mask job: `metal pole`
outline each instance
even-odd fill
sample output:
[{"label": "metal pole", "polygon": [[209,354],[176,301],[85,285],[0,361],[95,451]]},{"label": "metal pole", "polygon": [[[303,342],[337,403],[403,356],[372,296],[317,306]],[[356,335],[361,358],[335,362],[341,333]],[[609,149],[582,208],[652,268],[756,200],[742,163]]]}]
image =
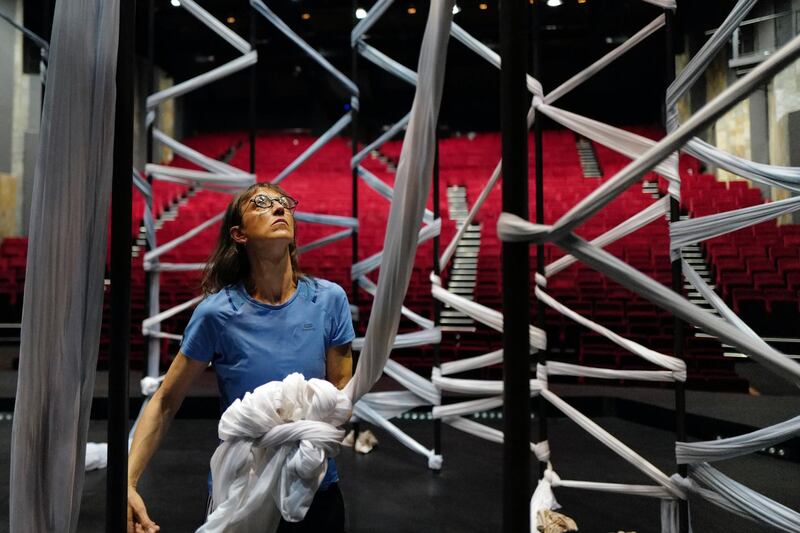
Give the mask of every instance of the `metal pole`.
[{"label": "metal pole", "polygon": [[[148,0],[148,39],[147,43],[148,61],[148,96],[155,92],[155,68],[154,59],[155,37],[154,21],[155,13],[154,0]],[[160,288],[160,275],[157,270],[145,272],[145,307],[149,316],[153,316],[159,312]],[[160,339],[150,334],[147,338],[147,349],[146,358],[143,375],[154,377],[159,375]],[[153,131],[157,114],[157,108],[153,108],[154,117],[147,127],[147,144],[146,163],[154,163],[154,150]],[[145,248],[148,252],[156,245],[154,233],[151,239],[147,237],[147,227],[145,222],[146,243]],[[152,191],[150,196],[145,199],[146,209],[154,219]],[[149,173],[146,177],[149,184],[153,184],[153,178]],[[151,110],[146,108],[145,113],[145,122]],[[160,328],[159,324],[153,328]]]},{"label": "metal pole", "polygon": [[[256,129],[257,125],[256,114],[257,74],[257,69],[258,63],[254,63],[250,70],[249,114],[249,163],[250,173],[256,174]],[[256,14],[253,8],[249,9],[250,27],[250,45],[254,51],[256,48]]]},{"label": "metal pole", "polygon": [[111,533],[125,531],[127,514],[127,468],[129,403],[128,392],[131,315],[131,238],[132,197],[131,172],[133,164],[133,118],[134,42],[135,0],[121,0],[116,82],[117,86],[112,193],[111,272],[111,337],[109,378],[108,459],[106,521],[106,532]]},{"label": "metal pole", "polygon": [[[440,219],[440,204],[439,206],[440,192],[439,153],[439,140],[437,131],[436,140],[435,160],[433,172],[433,208],[434,220]],[[439,262],[440,238],[438,235],[433,238],[433,272],[437,277],[441,275]],[[434,453],[438,455],[441,454],[441,420],[435,419],[433,424],[434,434]],[[435,326],[439,328],[441,319],[441,304],[437,299],[433,299],[433,318]],[[434,367],[439,368],[441,364],[440,344],[434,344],[433,363]],[[433,469],[434,472],[439,472],[440,470]]]},{"label": "metal pole", "polygon": [[[534,124],[535,163],[536,203],[536,222],[544,225],[544,193],[543,170],[543,125],[544,115],[537,113]],[[533,76],[541,80],[541,56],[540,9],[535,4],[532,8],[532,64]],[[544,442],[548,439],[547,408],[546,400],[539,395],[536,402],[536,414],[538,418],[538,442]],[[545,269],[545,244],[538,244],[536,255],[537,272],[544,277]],[[546,325],[545,304],[537,299],[537,326],[544,330]],[[547,365],[547,350],[539,350],[538,355],[538,364]],[[547,466],[546,462],[539,461],[539,477],[543,476]]]},{"label": "metal pole", "polygon": [[[665,85],[668,86],[675,77],[674,44],[674,20],[675,14],[670,10],[665,10],[666,21],[665,28]],[[686,426],[685,421],[686,411],[685,382],[675,381],[675,435],[677,441],[686,441]],[[673,352],[675,357],[684,359],[684,347],[685,325],[683,321],[676,316],[674,320],[674,343]],[[671,284],[673,291],[679,294],[683,293],[683,281],[680,257],[671,263],[671,271],[672,275]],[[688,512],[688,503],[682,499],[679,503],[679,531],[683,533],[689,531]],[[680,220],[681,205],[678,199],[671,197],[670,202],[670,223],[674,223]],[[678,464],[677,468],[679,475],[686,477],[688,473],[687,465]],[[666,117],[669,111],[664,107],[664,123],[667,127]]]},{"label": "metal pole", "polygon": [[[502,243],[503,300],[504,324],[503,342],[504,356],[504,431],[503,482],[503,533],[528,532],[530,527],[529,503],[530,495],[530,397],[529,384],[530,366],[528,329],[530,324],[529,277],[529,249],[527,243]],[[518,215],[524,219],[528,219],[527,150],[527,133],[526,116],[529,104],[525,81],[527,66],[527,2],[523,0],[500,0],[500,40],[502,61],[500,114],[502,135],[503,211]]]},{"label": "metal pole", "polygon": [[[355,157],[359,150],[358,143],[358,110],[361,104],[359,95],[353,95],[350,102],[351,124],[351,149],[352,157]],[[352,217],[358,221],[358,174],[357,167],[351,164],[352,192]],[[359,287],[357,279],[351,279],[352,303],[357,311],[357,319],[355,323],[356,334],[359,335],[360,313]],[[351,80],[358,88],[358,55],[357,48],[354,43],[351,47]],[[359,252],[358,241],[359,227],[353,229],[351,240],[352,247],[351,264],[357,263],[359,259]],[[358,22],[355,15],[358,7],[357,0],[352,1],[352,12],[353,28]],[[354,441],[359,437],[359,423],[353,423]],[[353,358],[354,367],[358,362],[358,353],[354,353]]]}]

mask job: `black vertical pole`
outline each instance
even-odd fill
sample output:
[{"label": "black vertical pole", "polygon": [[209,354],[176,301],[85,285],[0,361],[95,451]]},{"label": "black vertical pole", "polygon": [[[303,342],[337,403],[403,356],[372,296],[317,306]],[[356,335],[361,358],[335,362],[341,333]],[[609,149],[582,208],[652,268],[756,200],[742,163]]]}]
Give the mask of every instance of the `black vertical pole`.
[{"label": "black vertical pole", "polygon": [[[155,15],[154,0],[148,0],[147,9],[148,30],[147,45],[148,63],[147,96],[152,95],[155,91],[154,42],[155,38],[154,19]],[[146,162],[153,163],[153,129],[156,121],[154,121],[146,126],[147,133]],[[149,109],[145,108],[145,121],[147,121],[147,116]],[[147,178],[149,183],[152,183],[152,178],[148,173]]]},{"label": "black vertical pole", "polygon": [[[439,138],[437,132],[436,141],[435,160],[433,172],[433,208],[434,220],[440,219],[440,208],[439,204],[440,194],[439,153]],[[441,275],[439,262],[440,248],[440,238],[438,235],[433,238],[433,272],[437,277]],[[441,419],[435,419],[433,424],[434,434],[434,454],[441,454]],[[433,308],[433,318],[435,327],[439,327],[441,320],[441,303],[435,297],[432,302]],[[433,366],[438,369],[441,365],[440,344],[435,344],[433,350]],[[434,470],[434,472],[439,472],[439,470]]]},{"label": "black vertical pole", "polygon": [[108,461],[107,484],[106,529],[107,533],[116,533],[126,530],[127,504],[127,466],[129,403],[128,392],[128,372],[130,345],[131,244],[132,193],[131,174],[133,163],[133,128],[134,42],[135,0],[120,0],[119,38],[116,80],[117,87],[112,192],[111,279],[111,337],[109,378]]},{"label": "black vertical pole", "polygon": [[[256,126],[257,128],[256,113],[257,79],[257,69],[258,63],[254,63],[250,70],[249,111],[249,170],[251,174],[256,174]],[[256,21],[257,17],[254,9],[249,8],[250,34],[250,44],[252,49],[256,50]]]},{"label": "black vertical pole", "polygon": [[[669,85],[675,78],[674,43],[674,13],[670,10],[666,10],[665,41],[665,87]],[[675,435],[677,441],[686,441],[686,430],[685,417],[686,413],[685,382],[675,381]],[[675,357],[684,359],[684,347],[685,325],[681,319],[676,316],[674,320],[674,343],[673,352]],[[679,294],[683,293],[683,283],[681,261],[680,257],[671,263],[671,284],[673,291]],[[683,533],[689,531],[688,516],[688,503],[683,499],[679,504],[679,531]],[[670,222],[674,223],[680,220],[681,205],[678,199],[670,197]],[[687,465],[680,463],[677,467],[679,475],[686,477],[688,473]],[[669,110],[664,108],[664,123],[666,129]]]},{"label": "black vertical pole", "polygon": [[[351,95],[350,109],[351,117],[351,153],[354,158],[359,151],[358,142],[358,113],[361,104],[360,95]],[[358,175],[357,166],[351,163],[352,193],[352,217],[358,221]],[[361,321],[359,290],[358,279],[351,279],[352,303],[357,308],[357,319],[355,323],[356,334],[359,334],[359,325]],[[358,57],[357,48],[354,43],[351,47],[351,81],[358,88]],[[359,227],[353,229],[351,240],[352,247],[351,264],[357,263],[359,259],[359,252],[358,241]],[[358,7],[358,0],[353,0],[352,5],[353,28],[357,24],[356,11]],[[359,430],[359,423],[353,423],[354,441],[358,438]],[[354,356],[354,367],[358,361],[357,352]]]},{"label": "black vertical pole", "polygon": [[[530,302],[529,298],[530,272],[528,243],[502,243],[503,300],[504,324],[503,342],[504,356],[504,427],[503,488],[503,533],[528,532],[530,527],[529,503],[530,497],[530,397],[529,382],[530,370],[529,347]],[[500,0],[500,40],[502,61],[500,110],[502,138],[503,211],[517,215],[524,219],[528,218],[527,154],[527,129],[526,118],[529,103],[526,92],[528,3],[524,0]]]},{"label": "black vertical pole", "polygon": [[[534,124],[535,163],[536,203],[536,223],[544,225],[544,193],[543,170],[543,125],[544,115],[537,113]],[[541,61],[540,5],[533,5],[531,21],[532,31],[532,64],[533,76],[539,79],[542,74]],[[547,410],[546,400],[540,396],[536,399],[536,406],[538,421],[538,442],[543,442],[548,439]],[[545,244],[538,244],[536,255],[536,272],[544,277],[545,269]],[[537,299],[537,326],[544,330],[546,326],[545,304]],[[547,365],[547,350],[539,350],[538,355],[538,364]],[[547,466],[546,462],[539,461],[539,476],[543,476]]]}]

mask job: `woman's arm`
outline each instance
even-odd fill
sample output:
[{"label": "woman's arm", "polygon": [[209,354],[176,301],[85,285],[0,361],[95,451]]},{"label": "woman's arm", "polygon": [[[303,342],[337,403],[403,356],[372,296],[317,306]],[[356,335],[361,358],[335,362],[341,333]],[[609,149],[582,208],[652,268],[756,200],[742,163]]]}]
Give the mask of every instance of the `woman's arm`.
[{"label": "woman's arm", "polygon": [[129,502],[128,531],[158,531],[158,527],[148,517],[143,503],[136,490],[139,479],[165,434],[174,416],[186,395],[191,384],[207,367],[207,363],[194,360],[179,352],[170,366],[163,382],[147,404],[138,423],[129,452],[128,467]]},{"label": "woman's arm", "polygon": [[343,345],[328,348],[326,355],[327,379],[339,389],[343,389],[352,377],[352,359],[351,342]]}]

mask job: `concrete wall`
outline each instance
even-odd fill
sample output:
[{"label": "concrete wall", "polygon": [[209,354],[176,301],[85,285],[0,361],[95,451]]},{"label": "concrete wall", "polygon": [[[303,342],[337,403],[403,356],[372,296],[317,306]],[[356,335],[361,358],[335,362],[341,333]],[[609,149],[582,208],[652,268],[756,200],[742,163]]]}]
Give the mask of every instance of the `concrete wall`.
[{"label": "concrete wall", "polygon": [[[39,132],[41,92],[40,75],[23,74],[23,34],[3,21],[0,25],[0,74],[0,118],[0,172],[4,173],[4,183],[0,190],[0,201],[3,211],[3,222],[0,226],[0,237],[8,235],[23,235],[27,233],[30,202]],[[18,23],[22,23],[22,0],[0,0],[0,10],[13,15]],[[6,196],[13,195],[13,201]]]}]

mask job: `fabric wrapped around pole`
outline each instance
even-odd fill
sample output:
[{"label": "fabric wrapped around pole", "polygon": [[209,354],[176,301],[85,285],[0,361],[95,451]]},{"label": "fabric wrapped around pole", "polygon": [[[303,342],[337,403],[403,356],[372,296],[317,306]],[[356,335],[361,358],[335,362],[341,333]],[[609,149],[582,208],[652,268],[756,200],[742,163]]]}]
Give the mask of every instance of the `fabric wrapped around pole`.
[{"label": "fabric wrapped around pole", "polygon": [[55,3],[48,78],[33,187],[16,398],[11,441],[10,482],[10,530],[17,532],[76,532],[84,478],[85,451],[100,335],[113,159],[119,7],[118,0],[83,0]]}]

